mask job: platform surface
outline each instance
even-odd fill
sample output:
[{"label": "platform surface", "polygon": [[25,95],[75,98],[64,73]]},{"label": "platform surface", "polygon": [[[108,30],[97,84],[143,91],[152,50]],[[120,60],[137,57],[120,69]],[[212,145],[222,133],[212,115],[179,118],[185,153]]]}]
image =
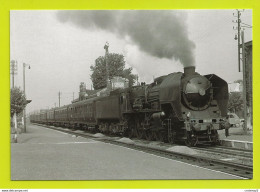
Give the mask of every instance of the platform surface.
[{"label": "platform surface", "polygon": [[154,180],[197,179],[240,179],[242,178],[231,175],[215,171],[160,157],[146,153],[110,144],[104,143],[90,139],[75,136],[52,130],[39,126],[33,125],[29,125],[26,133],[18,135],[18,143],[11,143],[11,180]]}]

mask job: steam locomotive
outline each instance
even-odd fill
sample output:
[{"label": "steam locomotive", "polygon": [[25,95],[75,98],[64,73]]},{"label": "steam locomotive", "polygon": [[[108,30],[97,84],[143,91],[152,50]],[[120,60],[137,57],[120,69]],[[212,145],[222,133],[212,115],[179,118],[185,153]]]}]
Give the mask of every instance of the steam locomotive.
[{"label": "steam locomotive", "polygon": [[148,140],[156,140],[173,143],[178,142],[183,142],[189,146],[194,146],[201,143],[217,144],[219,140],[217,130],[228,128],[229,126],[227,119],[228,89],[227,82],[216,75],[212,74],[203,76],[195,72],[195,67],[184,67],[184,73],[180,72],[170,74],[156,78],[153,83],[149,84],[142,83],[138,86],[111,90],[106,95],[91,97],[65,106],[31,114],[30,119],[32,123],[40,123],[57,126],[68,127],[79,129],[97,131],[110,134],[119,134],[130,137],[144,138]]}]

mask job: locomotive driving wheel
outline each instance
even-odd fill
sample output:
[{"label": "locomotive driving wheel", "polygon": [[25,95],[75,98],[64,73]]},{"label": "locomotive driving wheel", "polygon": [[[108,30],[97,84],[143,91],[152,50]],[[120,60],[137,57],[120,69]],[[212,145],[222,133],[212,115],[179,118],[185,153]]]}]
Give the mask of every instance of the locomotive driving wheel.
[{"label": "locomotive driving wheel", "polygon": [[156,141],[157,139],[157,131],[152,131],[153,139],[154,140]]},{"label": "locomotive driving wheel", "polygon": [[197,142],[196,140],[192,139],[187,139],[186,138],[185,143],[188,147],[191,147],[196,146]]},{"label": "locomotive driving wheel", "polygon": [[175,142],[174,136],[172,135],[168,135],[168,141],[170,144],[174,144]]},{"label": "locomotive driving wheel", "polygon": [[133,138],[137,136],[137,131],[135,125],[135,123],[134,122],[130,122],[128,125],[128,129],[127,133],[129,137],[129,138]]},{"label": "locomotive driving wheel", "polygon": [[130,129],[128,134],[129,136],[129,138],[135,138],[137,136],[137,132],[136,129]]},{"label": "locomotive driving wheel", "polygon": [[140,121],[140,120],[137,119],[136,122],[135,126],[136,128],[136,135],[138,139],[141,139],[145,137],[145,132],[142,128]]},{"label": "locomotive driving wheel", "polygon": [[166,136],[165,133],[161,131],[157,131],[156,134],[156,140],[158,141],[165,142],[166,138],[165,140]]},{"label": "locomotive driving wheel", "polygon": [[160,141],[160,135],[159,131],[155,131],[155,139],[156,141]]},{"label": "locomotive driving wheel", "polygon": [[145,134],[145,132],[143,130],[137,129],[137,138],[140,139],[144,138]]},{"label": "locomotive driving wheel", "polygon": [[154,140],[154,136],[153,131],[148,130],[146,131],[145,132],[145,138],[150,141]]}]

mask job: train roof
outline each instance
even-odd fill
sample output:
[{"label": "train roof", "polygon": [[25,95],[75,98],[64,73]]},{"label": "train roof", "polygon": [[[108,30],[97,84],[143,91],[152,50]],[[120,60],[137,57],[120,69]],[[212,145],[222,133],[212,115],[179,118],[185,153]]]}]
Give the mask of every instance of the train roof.
[{"label": "train roof", "polygon": [[106,97],[104,96],[98,96],[100,97],[95,97],[86,99],[81,101],[76,102],[68,105],[68,107],[72,106],[76,106],[88,103],[90,103],[101,98]]}]

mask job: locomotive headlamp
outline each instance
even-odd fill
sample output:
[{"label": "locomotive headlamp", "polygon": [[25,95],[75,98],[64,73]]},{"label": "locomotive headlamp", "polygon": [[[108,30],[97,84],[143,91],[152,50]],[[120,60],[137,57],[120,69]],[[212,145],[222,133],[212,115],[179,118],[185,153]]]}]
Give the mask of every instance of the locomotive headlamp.
[{"label": "locomotive headlamp", "polygon": [[212,121],[212,119],[204,119],[203,122],[206,123],[211,123]]},{"label": "locomotive headlamp", "polygon": [[191,115],[191,113],[189,112],[185,115],[189,118]]}]

